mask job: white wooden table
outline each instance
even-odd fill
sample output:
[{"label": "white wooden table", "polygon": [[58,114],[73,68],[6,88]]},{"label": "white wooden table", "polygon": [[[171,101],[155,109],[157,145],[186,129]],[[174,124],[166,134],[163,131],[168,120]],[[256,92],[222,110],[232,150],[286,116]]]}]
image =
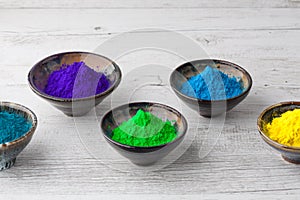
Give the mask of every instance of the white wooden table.
[{"label": "white wooden table", "polygon": [[[41,0],[10,1],[0,0],[0,100],[20,103],[29,107],[37,114],[39,122],[38,128],[30,145],[20,154],[14,167],[0,173],[0,198],[9,195],[23,195],[17,198],[35,195],[70,195],[74,198],[81,198],[75,195],[132,195],[140,194],[144,198],[150,195],[194,195],[203,198],[220,199],[226,197],[260,197],[276,199],[292,199],[286,195],[297,197],[300,193],[300,166],[287,163],[281,159],[280,155],[265,144],[261,139],[256,128],[256,119],[264,108],[279,101],[299,100],[300,88],[299,78],[300,74],[300,0],[249,0],[232,2],[228,0],[198,1],[194,0],[182,1],[167,0],[141,1],[135,0],[123,1],[95,0],[81,1],[55,0],[51,1]],[[90,154],[76,129],[74,119],[67,117],[31,92],[27,83],[27,73],[36,62],[49,55],[64,51],[94,51],[98,45],[124,32],[142,28],[159,28],[178,32],[196,41],[207,53],[210,57],[228,60],[239,64],[249,71],[252,76],[254,83],[250,96],[227,115],[223,129],[212,151],[204,158],[199,158],[199,144],[208,120],[201,118],[191,122],[192,131],[197,136],[188,150],[172,164],[158,171],[138,174],[131,170],[126,159],[111,162],[116,166],[105,165]],[[151,60],[163,61],[163,57],[150,52],[139,55],[126,55],[117,61],[124,71],[133,65]],[[133,98],[144,99],[147,92],[150,100],[163,99],[162,85],[158,84],[147,91],[141,91]],[[100,118],[111,107],[108,99],[96,108]],[[84,121],[81,127],[89,124],[88,120]],[[127,170],[117,170],[123,165]],[[141,75],[138,80],[147,79]],[[180,64],[176,59],[173,64]]]}]

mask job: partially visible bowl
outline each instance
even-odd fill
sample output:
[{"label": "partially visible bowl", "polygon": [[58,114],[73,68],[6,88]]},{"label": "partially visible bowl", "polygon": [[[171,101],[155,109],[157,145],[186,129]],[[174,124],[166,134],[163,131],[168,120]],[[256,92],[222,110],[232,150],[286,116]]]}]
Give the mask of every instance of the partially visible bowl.
[{"label": "partially visible bowl", "polygon": [[271,122],[275,118],[288,111],[296,109],[300,109],[300,102],[295,102],[291,101],[293,102],[284,102],[273,105],[267,108],[262,112],[258,118],[257,122],[258,130],[263,140],[269,145],[281,153],[282,157],[287,161],[296,164],[300,164],[300,147],[293,147],[284,145],[277,142],[269,138],[269,137],[266,130],[265,129],[265,125]]},{"label": "partially visible bowl", "polygon": [[[84,52],[65,52],[53,55],[52,55],[40,61],[32,67],[28,75],[28,80],[30,87],[36,94],[49,102],[55,107],[61,111],[65,114],[69,116],[81,116],[87,113],[95,106],[102,102],[106,97],[112,93],[114,89],[118,86],[121,80],[121,71],[119,67],[116,63],[109,59],[103,56],[92,53]],[[104,73],[110,82],[110,87],[105,91],[99,94],[83,98],[62,98],[49,95],[44,92],[46,86],[50,75],[54,71],[59,70],[63,64],[71,64],[75,62],[79,62],[84,60],[85,64],[96,71]]]},{"label": "partially visible bowl", "polygon": [[[183,115],[173,108],[162,104],[157,103],[145,102],[137,102],[123,105],[119,107],[113,109],[104,115],[101,124],[102,132],[107,142],[116,150],[123,156],[130,160],[133,163],[137,165],[149,165],[153,164],[164,157],[168,154],[179,145],[184,138],[188,127],[187,122]],[[149,112],[160,118],[164,121],[168,120],[171,121],[175,121],[174,125],[178,134],[176,138],[172,141],[166,144],[161,145],[157,146],[147,147],[140,147],[130,146],[117,142],[112,139],[113,131],[118,126],[123,122],[128,120],[136,114],[139,109]]]},{"label": "partially visible bowl", "polygon": [[0,171],[5,170],[3,169],[8,169],[14,165],[16,160],[16,158],[19,154],[29,143],[36,129],[37,125],[37,118],[35,114],[28,108],[18,104],[9,102],[0,102],[0,111],[3,111],[12,112],[20,115],[32,123],[32,126],[29,131],[22,136],[17,139],[13,141],[2,144],[0,144]]},{"label": "partially visible bowl", "polygon": [[[234,108],[237,105],[248,95],[252,86],[252,79],[250,75],[246,70],[239,66],[233,63],[227,61],[212,59],[205,59],[203,60],[197,60],[185,63],[176,68],[172,73],[170,77],[170,84],[172,88],[178,97],[186,104],[201,115],[205,117],[210,117],[219,115]],[[222,72],[230,76],[234,76],[241,79],[244,88],[243,92],[239,95],[235,97],[224,100],[204,100],[189,96],[181,92],[182,84],[192,77],[197,75],[203,71],[207,65],[216,68]]]}]

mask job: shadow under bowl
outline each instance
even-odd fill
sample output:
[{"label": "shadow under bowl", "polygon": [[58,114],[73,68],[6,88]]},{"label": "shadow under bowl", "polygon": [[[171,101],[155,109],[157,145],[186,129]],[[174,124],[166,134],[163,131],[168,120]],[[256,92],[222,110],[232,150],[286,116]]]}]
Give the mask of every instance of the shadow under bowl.
[{"label": "shadow under bowl", "polygon": [[290,101],[292,102],[284,102],[273,105],[267,108],[262,112],[258,118],[257,122],[258,130],[263,140],[269,145],[281,153],[282,157],[287,161],[296,164],[300,164],[300,147],[293,147],[284,145],[277,142],[269,138],[269,137],[266,130],[265,131],[265,126],[269,123],[275,118],[279,117],[284,113],[288,111],[291,111],[295,109],[300,109],[300,102],[296,102]]},{"label": "shadow under bowl", "polygon": [[16,158],[19,154],[29,143],[36,129],[37,125],[37,118],[35,114],[28,108],[18,104],[9,102],[0,102],[0,111],[5,111],[15,113],[20,115],[30,122],[32,125],[31,129],[26,133],[24,135],[13,141],[2,144],[0,144],[0,171],[11,168],[15,163],[16,159]]},{"label": "shadow under bowl", "polygon": [[[179,145],[183,140],[187,130],[188,125],[186,120],[183,115],[173,108],[162,104],[157,103],[145,102],[137,102],[123,105],[119,107],[113,109],[106,114],[105,115],[102,120],[101,125],[102,132],[107,142],[117,151],[123,156],[128,159],[133,163],[137,165],[145,166],[153,164],[167,155]],[[112,139],[113,134],[113,130],[117,127],[123,122],[128,120],[134,116],[139,109],[141,109],[144,111],[149,112],[158,117],[164,121],[168,120],[172,122],[173,120],[177,133],[177,138],[170,142],[169,143],[157,146],[146,147],[142,147],[130,146],[117,142]]]},{"label": "shadow under bowl", "polygon": [[[85,52],[65,52],[53,55],[52,55],[40,61],[32,67],[28,75],[28,80],[30,88],[39,96],[49,102],[55,107],[61,111],[68,116],[81,116],[89,112],[92,108],[96,106],[100,103],[117,88],[121,80],[121,71],[118,65],[109,59],[103,56],[97,54]],[[110,84],[109,88],[105,91],[101,93],[92,96],[81,98],[62,98],[49,95],[44,92],[45,88],[47,85],[50,74],[54,71],[59,70],[62,65],[70,65],[76,62],[81,62],[82,60],[86,65],[97,72],[103,73],[109,80]]]},{"label": "shadow under bowl", "polygon": [[[176,95],[189,107],[197,112],[202,116],[206,117],[210,117],[220,115],[232,109],[245,99],[249,93],[252,86],[252,79],[250,75],[246,70],[239,66],[233,63],[227,61],[212,59],[205,59],[203,60],[197,60],[185,63],[176,68],[172,73],[170,77],[170,84]],[[199,74],[205,70],[206,66],[209,66],[215,68],[231,77],[233,76],[241,80],[243,88],[243,92],[239,95],[235,97],[223,100],[206,100],[200,99],[186,95],[181,90],[183,83],[190,79],[190,78]]]}]

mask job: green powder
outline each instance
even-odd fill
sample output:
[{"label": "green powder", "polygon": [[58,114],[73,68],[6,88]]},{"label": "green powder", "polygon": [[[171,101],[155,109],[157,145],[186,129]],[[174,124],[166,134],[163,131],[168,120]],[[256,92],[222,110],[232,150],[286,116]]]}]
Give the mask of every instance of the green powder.
[{"label": "green powder", "polygon": [[158,146],[173,141],[177,136],[175,127],[168,120],[165,122],[149,112],[144,112],[143,110],[139,109],[135,116],[128,120],[124,122],[118,127],[113,130],[113,134],[112,138],[113,140],[126,145],[139,147],[143,147]]}]

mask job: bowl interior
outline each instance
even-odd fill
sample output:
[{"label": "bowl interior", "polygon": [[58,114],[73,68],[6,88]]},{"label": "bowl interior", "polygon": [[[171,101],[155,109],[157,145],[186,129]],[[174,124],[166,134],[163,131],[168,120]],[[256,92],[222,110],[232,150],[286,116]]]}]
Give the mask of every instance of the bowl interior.
[{"label": "bowl interior", "polygon": [[117,65],[112,61],[102,56],[96,54],[84,52],[68,52],[66,53],[62,53],[50,56],[37,63],[31,70],[28,78],[30,83],[34,90],[46,96],[48,96],[44,91],[48,81],[50,74],[54,71],[59,70],[62,65],[64,64],[68,65],[73,63],[83,61],[88,66],[98,72],[102,72],[106,75],[110,82],[110,86],[107,90],[115,86],[116,82],[118,82],[120,78],[121,74],[119,69]]},{"label": "bowl interior", "polygon": [[[168,120],[172,122],[176,129],[177,133],[177,137],[175,140],[183,136],[187,129],[187,121],[179,112],[172,108],[168,106],[156,103],[147,103],[141,102],[143,103],[133,103],[121,106],[114,109],[107,113],[104,117],[102,121],[101,126],[102,130],[105,135],[111,142],[124,146],[127,146],[116,142],[111,139],[112,135],[112,131],[117,127],[123,122],[128,120],[134,116],[139,109],[141,109],[145,111],[150,112],[164,121]],[[145,146],[140,148],[146,148]]]},{"label": "bowl interior", "polygon": [[281,116],[281,114],[285,113],[285,112],[293,110],[297,108],[298,109],[300,109],[300,102],[283,102],[285,103],[280,103],[272,106],[266,109],[261,115],[258,120],[258,125],[260,130],[263,134],[269,138],[267,133],[265,129],[265,127],[268,123],[272,122],[273,119]]},{"label": "bowl interior", "polygon": [[[23,117],[32,124],[32,126],[30,130],[22,136],[20,137],[22,137],[30,133],[34,133],[33,132],[32,130],[36,128],[37,123],[37,119],[35,114],[32,111],[25,107],[21,105],[9,102],[0,102],[0,111],[5,111],[18,114]],[[10,142],[10,143],[15,141],[21,138],[17,138],[16,140]]]},{"label": "bowl interior", "polygon": [[181,90],[182,84],[192,77],[197,75],[200,73],[208,66],[216,68],[230,77],[236,77],[237,79],[242,81],[243,91],[243,92],[247,91],[251,87],[252,81],[250,76],[244,69],[237,65],[236,64],[225,61],[217,60],[198,60],[187,63],[186,63],[178,67],[172,74],[170,79],[171,83],[171,86],[181,94],[186,95],[181,92]]}]

